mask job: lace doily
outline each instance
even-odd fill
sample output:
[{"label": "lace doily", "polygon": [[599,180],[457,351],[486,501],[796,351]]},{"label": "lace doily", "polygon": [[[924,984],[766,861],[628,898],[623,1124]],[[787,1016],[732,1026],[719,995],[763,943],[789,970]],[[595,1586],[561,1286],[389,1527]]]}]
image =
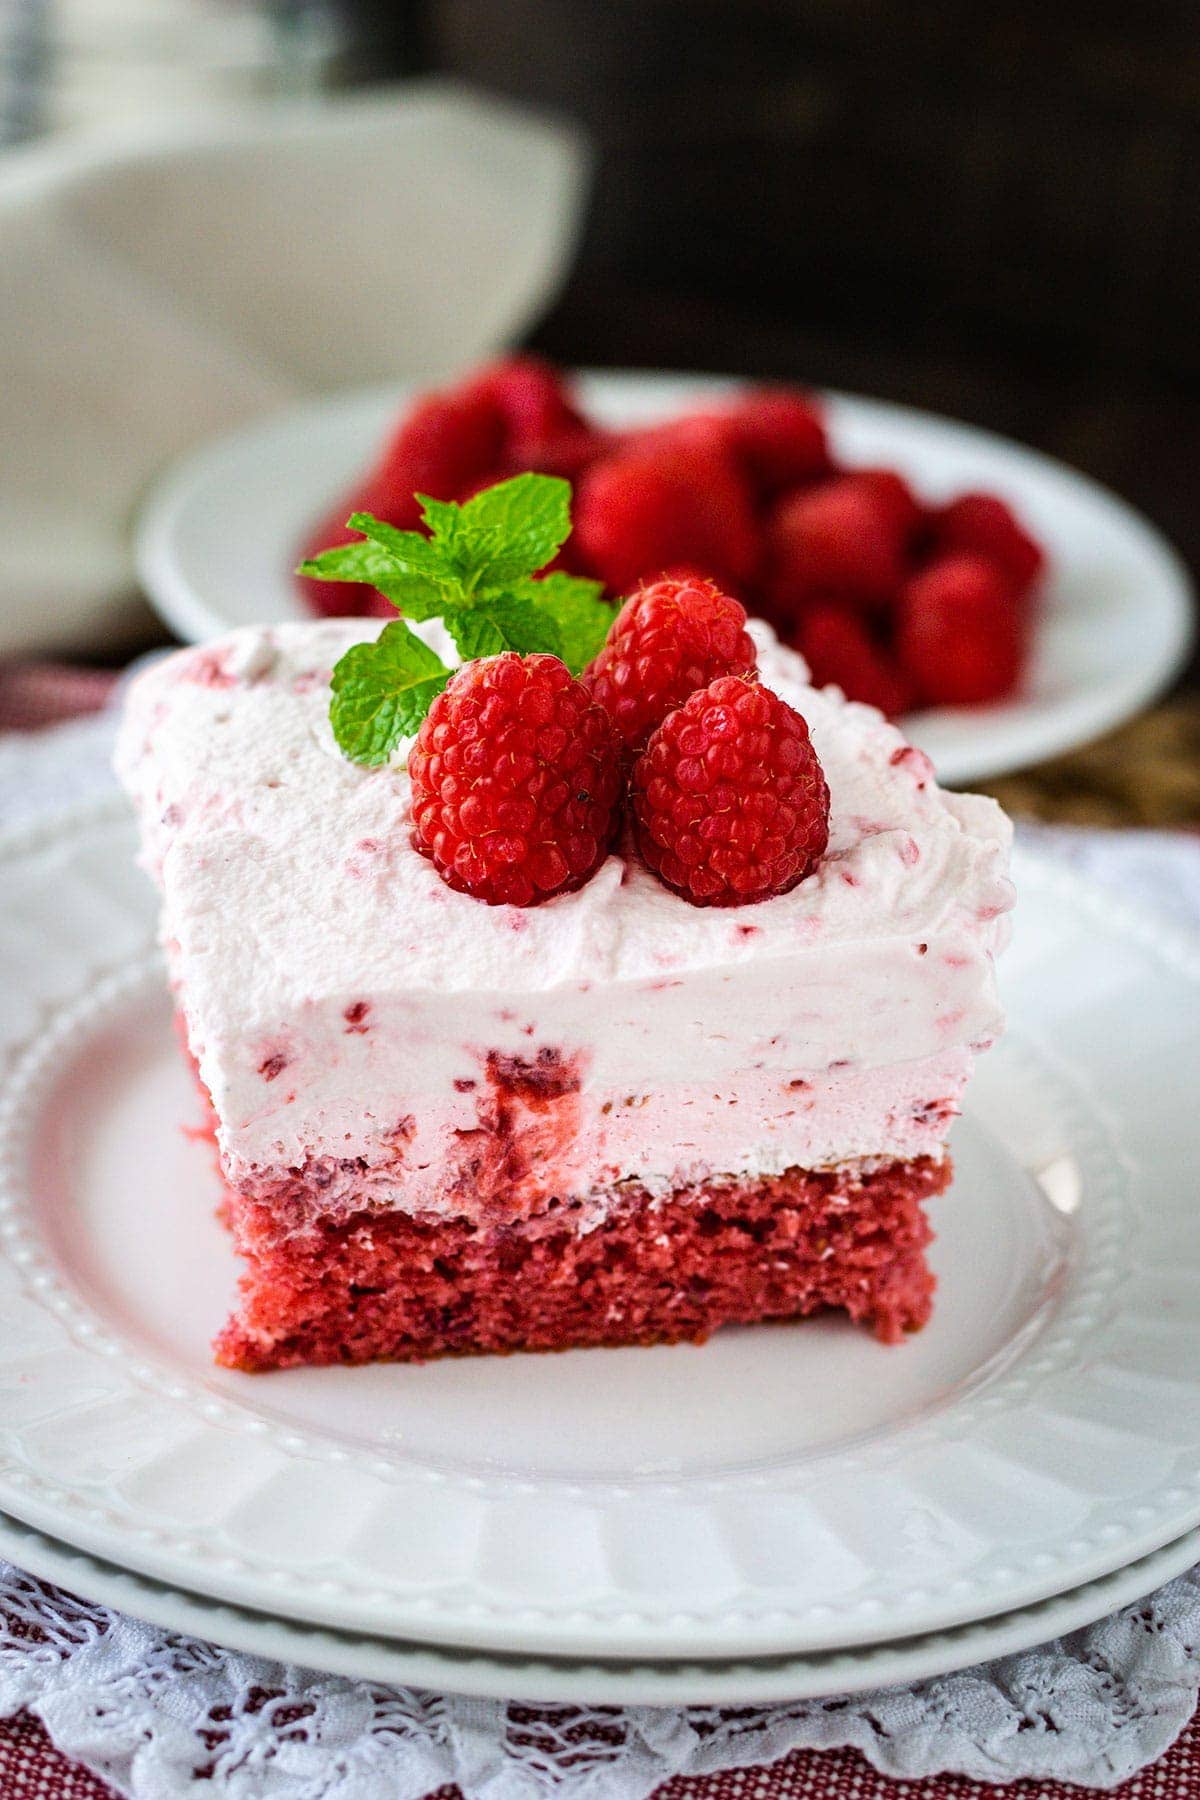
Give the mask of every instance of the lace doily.
[{"label": "lace doily", "polygon": [[[907,1688],[761,1708],[613,1709],[540,1708],[388,1689],[274,1664],[164,1632],[62,1594],[0,1562],[0,1717],[26,1708],[40,1716],[60,1750],[139,1800],[414,1800],[451,1781],[479,1800],[641,1800],[666,1779],[774,1762],[796,1748],[854,1747],[885,1775],[914,1778],[952,1769],[993,1783],[1030,1777],[1112,1788],[1162,1753],[1191,1717],[1200,1689],[1200,1568],[1097,1625],[1026,1653]],[[1193,926],[1200,925],[1200,841],[1151,833],[1107,833],[1036,831],[1040,844]],[[106,787],[111,724],[99,718],[0,745],[0,820],[10,823]]]},{"label": "lace doily", "polygon": [[796,1748],[855,1747],[886,1775],[911,1778],[953,1769],[991,1782],[1033,1777],[1111,1788],[1162,1753],[1191,1717],[1200,1684],[1200,1569],[1093,1627],[1026,1653],[903,1689],[759,1708],[613,1709],[541,1708],[383,1688],[270,1663],[142,1625],[56,1591],[0,1562],[0,1716],[26,1708],[40,1716],[60,1749],[139,1800],[414,1800],[451,1781],[478,1800],[640,1800],[669,1777],[772,1762]]}]

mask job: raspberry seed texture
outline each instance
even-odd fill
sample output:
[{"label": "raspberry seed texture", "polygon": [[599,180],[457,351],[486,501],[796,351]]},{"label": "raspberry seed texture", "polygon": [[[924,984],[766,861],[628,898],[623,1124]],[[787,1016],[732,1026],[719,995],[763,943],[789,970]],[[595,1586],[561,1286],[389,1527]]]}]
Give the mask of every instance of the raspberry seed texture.
[{"label": "raspberry seed texture", "polygon": [[616,826],[621,787],[620,755],[609,717],[555,655],[508,652],[466,664],[432,703],[409,757],[414,845],[432,861],[447,884],[494,905],[530,906],[586,883],[606,854]]},{"label": "raspberry seed texture", "polygon": [[627,750],[642,750],[653,730],[670,711],[721,674],[745,674],[756,668],[757,650],[746,629],[746,609],[709,580],[663,578],[643,585],[627,600],[611,626],[606,643],[584,674],[594,698],[605,708]]},{"label": "raspberry seed texture", "polygon": [[636,837],[645,861],[666,885],[695,905],[742,905],[788,892],[813,871],[828,845],[829,791],[803,717],[770,690],[744,677],[726,676],[699,690],[662,721],[633,770],[632,793]]}]

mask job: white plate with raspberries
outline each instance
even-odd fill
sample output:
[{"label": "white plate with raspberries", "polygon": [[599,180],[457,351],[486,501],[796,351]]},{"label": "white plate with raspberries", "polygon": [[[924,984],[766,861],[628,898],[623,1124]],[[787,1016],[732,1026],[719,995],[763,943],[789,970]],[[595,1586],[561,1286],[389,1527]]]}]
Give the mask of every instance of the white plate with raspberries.
[{"label": "white plate with raspberries", "polygon": [[[721,378],[640,373],[587,373],[568,382],[543,366],[517,362],[479,373],[438,397],[393,387],[358,390],[295,408],[192,453],[165,476],[145,503],[136,534],[140,578],[162,617],[184,639],[197,642],[239,626],[306,617],[322,606],[321,585],[300,583],[293,572],[302,552],[333,538],[352,505],[406,525],[400,496],[417,483],[430,492],[447,458],[461,494],[524,466],[572,476],[576,484],[574,551],[579,571],[599,575],[615,594],[664,567],[702,568],[767,617],[808,657],[815,675],[902,716],[904,733],[930,755],[943,783],[967,783],[1025,767],[1088,742],[1147,705],[1184,663],[1192,637],[1192,583],[1178,555],[1142,516],[1092,480],[1009,439],[915,410],[837,393],[805,401],[796,390],[758,390]],[[363,610],[370,594],[341,588],[339,610]],[[507,408],[503,443],[493,417]]]}]

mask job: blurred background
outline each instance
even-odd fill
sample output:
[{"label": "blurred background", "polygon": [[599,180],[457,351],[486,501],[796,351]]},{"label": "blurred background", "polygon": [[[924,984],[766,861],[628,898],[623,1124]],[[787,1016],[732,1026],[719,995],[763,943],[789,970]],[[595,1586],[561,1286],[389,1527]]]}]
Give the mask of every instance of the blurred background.
[{"label": "blurred background", "polygon": [[584,125],[598,152],[583,242],[565,291],[531,340],[565,363],[715,369],[802,379],[914,402],[1005,430],[1083,467],[1140,504],[1200,564],[1200,334],[1200,23],[1189,1],[1012,0],[919,9],[877,0],[292,0],[257,6],[231,0],[4,0],[4,136],[9,143],[36,133],[237,104],[252,95],[302,93],[440,72],[564,114]]},{"label": "blurred background", "polygon": [[[574,256],[522,339],[563,364],[715,370],[839,387],[930,408],[1010,434],[1085,470],[1143,509],[1200,569],[1200,411],[1198,155],[1200,151],[1200,24],[1186,1],[1008,0],[915,10],[886,0],[275,0],[4,0],[0,18],[0,131],[9,150],[119,126],[213,116],[437,75],[573,122],[592,145],[591,184]],[[1199,818],[1195,664],[1173,697],[1122,740],[1114,769],[1140,754],[1146,724],[1169,791],[1142,808],[1154,818]]]},{"label": "blurred background", "polygon": [[[360,39],[517,96],[563,107],[586,124],[600,150],[595,190],[578,267],[536,340],[554,355],[583,362],[718,368],[791,377],[912,402],[1004,430],[1084,468],[1139,503],[1200,564],[1200,343],[1194,325],[1200,314],[1200,20],[1186,0],[1154,0],[1136,8],[1103,0],[1000,0],[920,9],[874,0],[445,0],[412,8],[365,4],[351,10]],[[380,23],[407,15],[391,38]]]}]

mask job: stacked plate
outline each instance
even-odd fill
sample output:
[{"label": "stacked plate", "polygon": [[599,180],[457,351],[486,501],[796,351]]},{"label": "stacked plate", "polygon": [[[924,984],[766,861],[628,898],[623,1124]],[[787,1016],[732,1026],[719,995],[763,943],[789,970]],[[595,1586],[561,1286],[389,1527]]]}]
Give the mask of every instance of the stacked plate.
[{"label": "stacked plate", "polygon": [[1194,1214],[1200,1119],[1188,1099],[1200,1061],[1200,951],[1037,860],[1019,857],[1017,932],[1003,970],[1012,1028],[981,1066],[954,1136],[957,1182],[934,1206],[940,1295],[932,1324],[904,1346],[887,1350],[837,1319],[722,1333],[707,1345],[243,1376],[213,1368],[206,1345],[227,1309],[236,1272],[215,1210],[219,1189],[208,1151],[181,1131],[198,1110],[174,1042],[149,885],[133,866],[133,828],[116,801],[0,843],[0,1553],[89,1597],[235,1647],[381,1680],[545,1700],[740,1701],[872,1687],[965,1664],[1059,1634],[1149,1590],[1200,1557],[1200,1249]]}]

